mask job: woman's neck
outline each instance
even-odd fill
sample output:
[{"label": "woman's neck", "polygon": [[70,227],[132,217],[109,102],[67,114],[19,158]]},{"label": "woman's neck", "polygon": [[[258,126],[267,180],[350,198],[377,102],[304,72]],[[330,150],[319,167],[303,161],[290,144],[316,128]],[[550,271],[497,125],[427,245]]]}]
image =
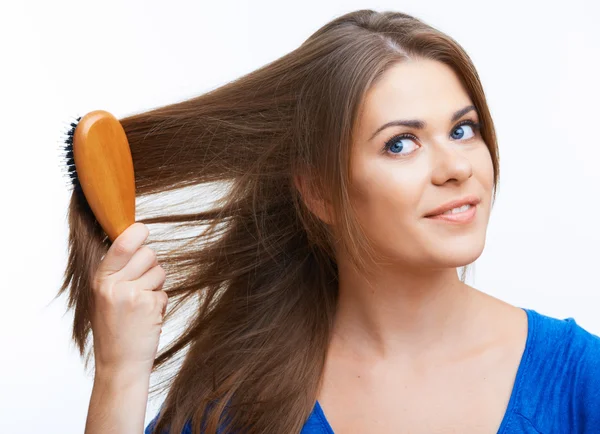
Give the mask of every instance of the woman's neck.
[{"label": "woman's neck", "polygon": [[339,295],[332,339],[332,345],[343,351],[348,351],[355,357],[378,360],[397,359],[413,360],[427,353],[443,351],[449,345],[455,347],[473,327],[473,319],[471,315],[475,313],[475,301],[478,291],[460,281],[455,269],[447,269],[418,274],[414,273],[403,273],[396,268],[378,273],[377,277],[369,282],[345,268],[340,267]]}]

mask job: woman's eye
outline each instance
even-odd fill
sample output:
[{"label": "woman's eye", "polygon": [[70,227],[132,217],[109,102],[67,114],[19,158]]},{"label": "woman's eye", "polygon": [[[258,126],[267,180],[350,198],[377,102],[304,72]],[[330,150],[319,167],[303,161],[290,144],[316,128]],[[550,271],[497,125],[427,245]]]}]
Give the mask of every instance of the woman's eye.
[{"label": "woman's eye", "polygon": [[460,139],[458,140],[465,138],[464,135],[464,129],[466,128],[471,130],[471,136],[466,137],[466,139],[468,139],[474,136],[475,134],[473,126],[468,124],[463,124],[465,125],[461,125],[456,128],[455,129],[452,135],[453,139]]},{"label": "woman's eye", "polygon": [[[395,155],[400,155],[405,156],[410,154],[415,151],[418,146],[416,142],[417,138],[411,134],[401,134],[393,137],[386,142],[384,148],[384,152],[389,152]],[[462,141],[471,139],[476,135],[476,131],[480,129],[480,124],[471,120],[467,120],[455,127],[451,135],[451,139]]]},{"label": "woman's eye", "polygon": [[[386,144],[385,149],[396,155],[407,155],[414,151],[410,149],[417,147],[414,141],[411,137],[403,136],[396,136],[389,140]],[[402,151],[408,151],[403,153]]]}]

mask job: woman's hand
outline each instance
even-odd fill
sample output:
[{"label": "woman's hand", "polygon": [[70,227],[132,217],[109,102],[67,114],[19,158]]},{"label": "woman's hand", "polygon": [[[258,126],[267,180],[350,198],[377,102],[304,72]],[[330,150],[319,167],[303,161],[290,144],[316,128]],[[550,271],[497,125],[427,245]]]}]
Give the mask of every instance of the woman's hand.
[{"label": "woman's hand", "polygon": [[162,267],[158,264],[155,252],[147,246],[142,245],[150,233],[143,223],[134,223],[117,237],[102,260],[95,275],[93,283],[94,309],[91,315],[91,323],[94,345],[95,364],[96,372],[143,374],[149,374],[156,356],[162,324],[168,301],[168,295],[162,289],[166,276]]}]

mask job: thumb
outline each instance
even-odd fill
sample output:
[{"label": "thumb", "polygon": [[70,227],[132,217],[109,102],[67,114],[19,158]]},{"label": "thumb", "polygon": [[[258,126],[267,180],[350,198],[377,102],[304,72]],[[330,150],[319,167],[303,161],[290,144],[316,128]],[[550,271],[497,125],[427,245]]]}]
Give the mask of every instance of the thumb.
[{"label": "thumb", "polygon": [[99,267],[99,273],[107,275],[114,274],[126,266],[131,259],[133,255],[141,246],[147,238],[149,234],[147,226],[142,223],[136,222],[130,226],[118,236],[108,250]]}]

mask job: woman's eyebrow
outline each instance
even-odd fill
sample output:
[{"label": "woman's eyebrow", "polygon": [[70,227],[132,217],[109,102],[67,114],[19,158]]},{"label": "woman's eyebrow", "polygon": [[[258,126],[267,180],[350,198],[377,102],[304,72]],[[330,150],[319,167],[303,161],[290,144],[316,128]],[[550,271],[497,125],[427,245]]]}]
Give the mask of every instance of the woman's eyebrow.
[{"label": "woman's eyebrow", "polygon": [[[391,126],[404,126],[411,127],[417,129],[424,129],[427,125],[425,121],[419,120],[394,120],[385,124],[378,128],[368,140],[369,141],[373,139],[379,132]],[[457,111],[452,115],[451,120],[453,122],[457,120],[468,112],[476,109],[475,105],[469,105]]]}]

